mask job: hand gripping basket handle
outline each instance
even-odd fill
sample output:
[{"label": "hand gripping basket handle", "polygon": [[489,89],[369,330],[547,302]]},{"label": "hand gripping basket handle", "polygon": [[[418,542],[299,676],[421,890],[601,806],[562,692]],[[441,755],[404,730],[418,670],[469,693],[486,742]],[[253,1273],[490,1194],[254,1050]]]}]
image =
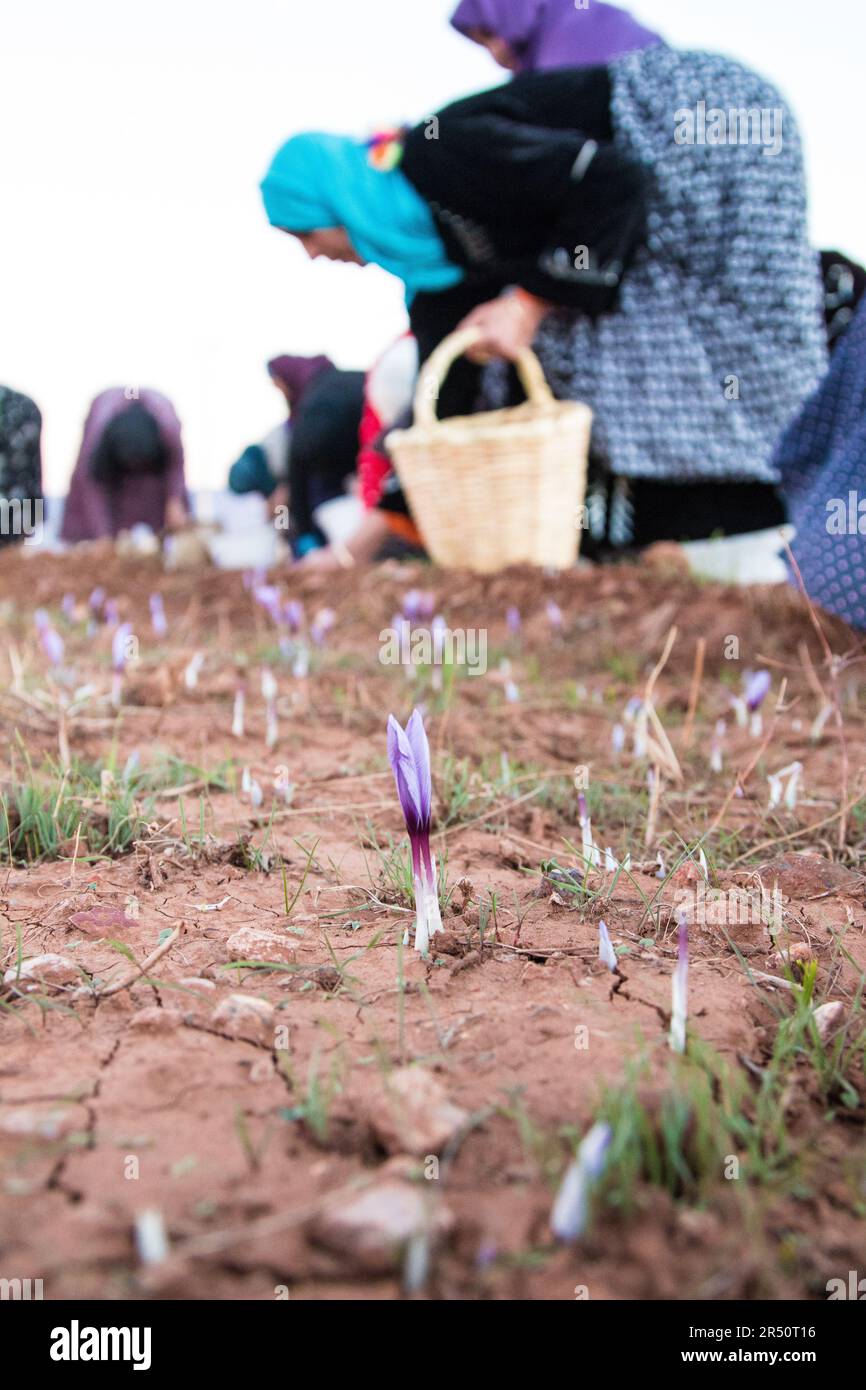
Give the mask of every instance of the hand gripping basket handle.
[{"label": "hand gripping basket handle", "polygon": [[[439,390],[453,363],[471,347],[481,336],[480,330],[473,327],[452,333],[443,340],[428,358],[420,373],[414,399],[414,424],[430,429],[437,423],[436,406]],[[541,364],[533,351],[528,348],[521,350],[515,364],[528,398],[533,404],[544,406],[552,404],[554,399],[545,379]]]}]

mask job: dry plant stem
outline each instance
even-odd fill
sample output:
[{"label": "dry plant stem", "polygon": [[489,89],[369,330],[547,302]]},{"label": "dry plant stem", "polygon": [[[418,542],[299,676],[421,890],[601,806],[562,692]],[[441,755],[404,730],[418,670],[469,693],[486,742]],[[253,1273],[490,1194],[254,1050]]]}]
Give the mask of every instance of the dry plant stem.
[{"label": "dry plant stem", "polygon": [[655,842],[656,838],[658,815],[662,790],[662,783],[661,770],[658,764],[655,764],[653,770],[653,782],[645,833],[645,846],[649,849]]},{"label": "dry plant stem", "polygon": [[661,657],[649,677],[644,690],[644,703],[652,703],[652,696],[655,685],[669,658],[678,634],[678,628],[674,625],[670,630]]},{"label": "dry plant stem", "polygon": [[830,703],[815,670],[809,650],[805,641],[801,641],[798,645],[798,651],[807,680],[819,701],[819,708]]},{"label": "dry plant stem", "polygon": [[68,733],[67,719],[65,710],[61,707],[58,714],[58,748],[61,767],[67,772],[70,767],[71,763]]},{"label": "dry plant stem", "polygon": [[186,923],[181,922],[151,955],[127,978],[115,984],[96,992],[96,998],[102,999],[120,992],[135,983],[151,969],[170,949],[180,934]]},{"label": "dry plant stem", "polygon": [[694,667],[687,712],[682,734],[681,745],[684,752],[690,748],[693,738],[695,717],[704,673],[706,646],[706,641],[705,637],[700,637],[697,644]]},{"label": "dry plant stem", "polygon": [[839,684],[839,669],[838,664],[804,583],[801,572],[789,544],[786,541],[785,548],[799,586],[825,654],[832,693],[831,701],[840,744],[841,766],[840,813],[837,846],[840,851],[844,850],[847,840],[849,781],[849,757]]},{"label": "dry plant stem", "polygon": [[79,851],[82,823],[80,820],[77,825],[73,855],[70,869],[69,884],[70,888],[74,887],[77,861]]}]

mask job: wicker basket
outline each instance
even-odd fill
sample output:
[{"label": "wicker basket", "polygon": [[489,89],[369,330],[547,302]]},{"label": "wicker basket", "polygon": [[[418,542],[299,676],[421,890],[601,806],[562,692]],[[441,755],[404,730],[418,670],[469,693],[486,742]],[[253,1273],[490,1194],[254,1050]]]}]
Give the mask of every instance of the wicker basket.
[{"label": "wicker basket", "polygon": [[392,431],[385,440],[414,518],[433,561],[442,566],[490,573],[520,562],[561,569],[574,565],[580,545],[580,517],[584,501],[592,414],[586,404],[555,401],[544,379],[540,363],[532,351],[524,350],[516,364],[528,398],[521,406],[439,421],[434,410],[438,391],[451,365],[478,337],[477,330],[470,329],[448,336],[425,362],[415,393],[415,423],[407,430]]}]

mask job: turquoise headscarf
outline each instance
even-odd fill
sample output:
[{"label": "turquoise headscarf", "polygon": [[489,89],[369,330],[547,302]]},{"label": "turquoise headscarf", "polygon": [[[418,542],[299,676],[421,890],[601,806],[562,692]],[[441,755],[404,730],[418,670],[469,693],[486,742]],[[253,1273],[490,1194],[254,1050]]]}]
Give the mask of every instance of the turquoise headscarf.
[{"label": "turquoise headscarf", "polygon": [[407,303],[420,291],[441,291],[461,281],[464,272],[449,261],[428,206],[399,168],[379,169],[371,165],[368,145],[350,138],[318,133],[305,133],[289,139],[277,152],[260,186],[267,215],[272,225],[300,233],[342,225],[360,256],[397,276],[405,284]]}]

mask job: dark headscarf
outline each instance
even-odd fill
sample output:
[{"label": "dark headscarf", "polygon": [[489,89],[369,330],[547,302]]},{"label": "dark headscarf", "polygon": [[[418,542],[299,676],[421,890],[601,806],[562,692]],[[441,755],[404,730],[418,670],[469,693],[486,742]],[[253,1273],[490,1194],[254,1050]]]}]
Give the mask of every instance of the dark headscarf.
[{"label": "dark headscarf", "polygon": [[271,378],[286,390],[291,411],[294,412],[312,381],[325,370],[333,368],[334,364],[327,356],[321,355],[311,357],[280,355],[270,360],[267,365]]},{"label": "dark headscarf", "polygon": [[158,474],[165,470],[168,460],[168,450],[161,436],[158,422],[140,402],[134,401],[107,424],[90,460],[90,474],[100,484],[120,483],[133,475]]}]

